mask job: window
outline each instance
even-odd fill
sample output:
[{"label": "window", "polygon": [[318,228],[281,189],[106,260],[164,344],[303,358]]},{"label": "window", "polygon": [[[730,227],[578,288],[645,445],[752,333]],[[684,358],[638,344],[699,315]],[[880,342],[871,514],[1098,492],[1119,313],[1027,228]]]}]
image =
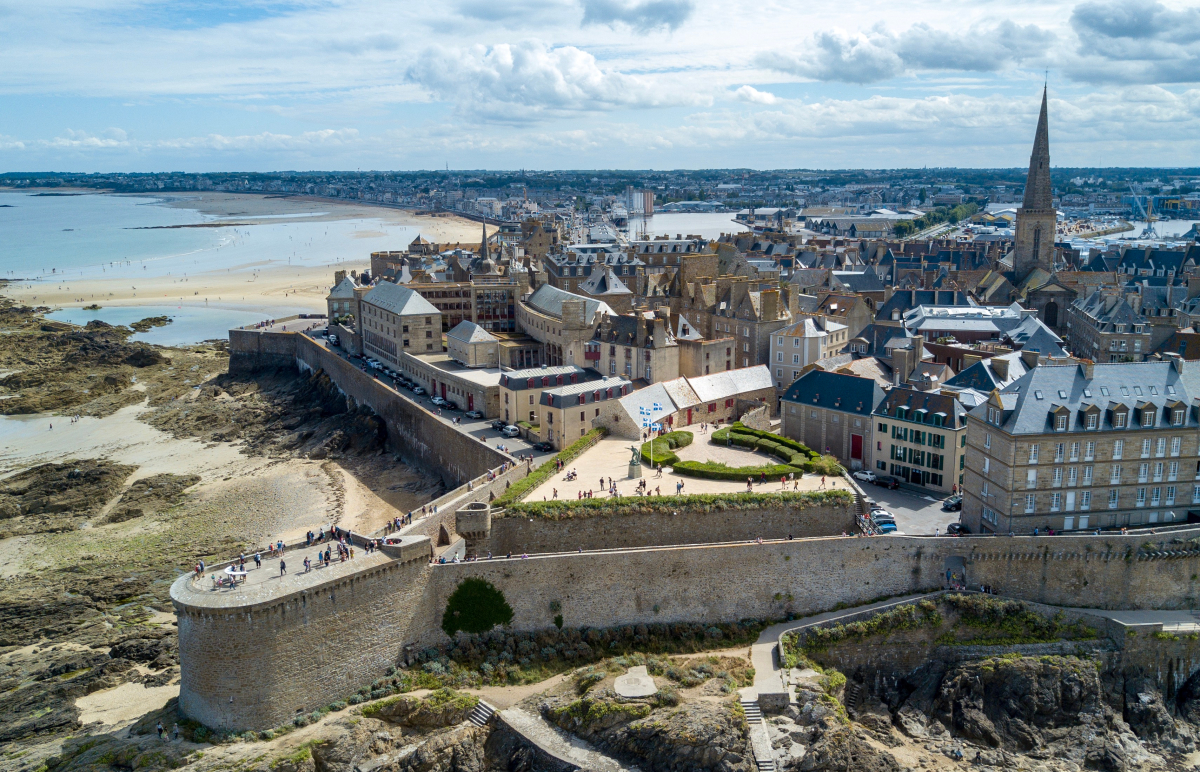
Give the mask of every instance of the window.
[{"label": "window", "polygon": [[1139,465],[1138,478],[1138,482],[1145,482],[1148,480],[1149,468],[1149,464],[1143,463]]},{"label": "window", "polygon": [[1068,486],[1075,486],[1077,481],[1077,466],[1068,468],[1067,482]]},{"label": "window", "polygon": [[1027,472],[1027,483],[1026,485],[1027,489],[1035,489],[1037,480],[1037,471],[1033,469],[1029,469]]},{"label": "window", "polygon": [[1054,459],[1055,463],[1060,463],[1064,460],[1065,450],[1065,443],[1055,443],[1055,450]]},{"label": "window", "polygon": [[1097,416],[1094,414],[1088,414],[1086,421],[1086,428],[1089,430],[1093,430],[1097,428]]},{"label": "window", "polygon": [[990,459],[985,457],[983,461],[983,465],[982,472],[985,475],[989,473],[990,469]]},{"label": "window", "polygon": [[1090,509],[1091,491],[1084,491],[1081,493],[1080,504],[1080,509],[1085,511]]},{"label": "window", "polygon": [[1200,503],[1200,485],[1193,485],[1193,498],[1192,503]]},{"label": "window", "polygon": [[1184,417],[1184,410],[1172,410],[1171,425],[1178,426],[1183,425]]},{"label": "window", "polygon": [[1141,457],[1146,458],[1150,456],[1151,450],[1151,438],[1146,438],[1142,440],[1141,451]]},{"label": "window", "polygon": [[1146,504],[1146,487],[1140,487],[1136,489],[1137,491],[1136,505],[1139,507],[1144,507]]},{"label": "window", "polygon": [[995,423],[995,413],[996,413],[995,409],[989,406],[988,411],[988,419],[987,419],[989,423]]},{"label": "window", "polygon": [[1163,457],[1166,452],[1166,437],[1161,437],[1157,439],[1155,447],[1155,457]]},{"label": "window", "polygon": [[1167,486],[1166,491],[1164,504],[1167,506],[1171,506],[1175,504],[1175,500],[1176,490],[1175,486]]},{"label": "window", "polygon": [[1034,444],[1029,447],[1029,464],[1036,464],[1038,461],[1039,449],[1040,445]]},{"label": "window", "polygon": [[1180,455],[1181,449],[1181,437],[1173,437],[1171,441],[1171,447],[1170,456],[1176,457]]},{"label": "window", "polygon": [[1156,462],[1154,466],[1154,471],[1153,480],[1156,482],[1161,482],[1163,478],[1164,466],[1164,462]]},{"label": "window", "polygon": [[1073,442],[1071,444],[1070,461],[1078,461],[1079,457],[1080,442]]},{"label": "window", "polygon": [[777,352],[777,362],[783,362],[784,360],[784,356],[782,352]]},{"label": "window", "polygon": [[1126,424],[1127,414],[1123,411],[1118,413],[1114,413],[1113,420],[1114,424],[1114,428],[1125,428]]},{"label": "window", "polygon": [[1177,479],[1179,462],[1174,461],[1170,462],[1168,476],[1168,481],[1174,481]]},{"label": "window", "polygon": [[1050,511],[1055,512],[1059,511],[1061,508],[1061,493],[1051,493]]},{"label": "window", "polygon": [[1025,513],[1030,513],[1034,512],[1035,506],[1035,494],[1027,494],[1025,498]]},{"label": "window", "polygon": [[986,500],[989,495],[989,484],[987,481],[983,481],[981,489],[981,497]]},{"label": "window", "polygon": [[1085,444],[1085,448],[1084,461],[1090,461],[1094,459],[1095,447],[1095,441],[1090,441]]},{"label": "window", "polygon": [[1064,415],[1057,415],[1055,421],[1055,427],[1057,431],[1065,431],[1067,427],[1067,417]]},{"label": "window", "polygon": [[1153,487],[1150,492],[1151,493],[1150,502],[1150,506],[1159,506],[1161,502],[1161,487]]},{"label": "window", "polygon": [[1060,487],[1062,483],[1062,467],[1055,467],[1053,471],[1053,476],[1052,485],[1055,487]]},{"label": "window", "polygon": [[1123,458],[1123,452],[1124,440],[1115,440],[1113,444],[1113,450],[1112,459],[1119,460]]},{"label": "window", "polygon": [[1122,467],[1119,465],[1113,465],[1111,469],[1110,480],[1110,484],[1120,484]]},{"label": "window", "polygon": [[990,439],[990,435],[989,433],[985,433],[984,447],[986,448],[990,448],[991,446]]},{"label": "window", "polygon": [[1142,427],[1153,427],[1155,415],[1151,409],[1145,409],[1142,413]]},{"label": "window", "polygon": [[1108,506],[1110,509],[1114,509],[1118,507],[1119,499],[1119,493],[1117,489],[1110,489],[1109,494]]},{"label": "window", "polygon": [[1093,466],[1087,466],[1083,468],[1083,472],[1082,485],[1087,486],[1091,485],[1093,476]]}]

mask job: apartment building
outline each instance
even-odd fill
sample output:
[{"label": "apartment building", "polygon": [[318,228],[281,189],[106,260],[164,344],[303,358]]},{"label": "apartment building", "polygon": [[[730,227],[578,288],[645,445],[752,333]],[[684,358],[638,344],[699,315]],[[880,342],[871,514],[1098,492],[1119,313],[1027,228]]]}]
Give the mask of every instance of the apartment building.
[{"label": "apartment building", "polygon": [[893,388],[874,411],[875,471],[892,475],[908,483],[945,494],[953,493],[962,484],[965,464],[967,410],[953,394],[924,392],[906,388]]},{"label": "apartment building", "polygon": [[873,469],[879,457],[873,426],[873,411],[884,400],[884,391],[874,379],[813,369],[803,375],[791,385],[781,399],[782,435],[798,441],[823,454],[832,454],[850,470]]},{"label": "apartment building", "polygon": [[770,365],[777,390],[782,391],[800,376],[800,372],[806,365],[823,360],[835,355],[847,346],[849,339],[847,325],[818,316],[803,318],[796,323],[775,332],[770,345]]},{"label": "apartment building", "polygon": [[442,351],[442,328],[441,313],[413,289],[384,281],[378,284],[362,296],[360,304],[361,316],[356,322],[358,331],[362,338],[364,353],[398,368],[401,361],[401,353],[422,354]]},{"label": "apartment building", "polygon": [[508,371],[501,374],[499,384],[500,415],[508,424],[525,421],[536,426],[542,391],[563,386],[602,380],[602,376],[594,370],[569,365],[565,366],[545,366]]},{"label": "apartment building", "polygon": [[582,382],[542,390],[539,401],[537,423],[540,427],[540,437],[557,449],[562,449],[586,434],[593,426],[593,421],[600,417],[603,403],[621,398],[633,391],[633,384],[626,379],[607,377],[598,381]]},{"label": "apartment building", "polygon": [[1169,354],[1167,361],[1105,364],[1040,365],[1000,390],[994,390],[985,403],[969,411],[962,521],[973,533],[1029,533],[1035,529],[1076,530],[1186,521],[1188,508],[1200,507],[1200,411],[1194,400],[1200,397],[1200,365]]},{"label": "apartment building", "polygon": [[662,308],[655,312],[639,311],[623,315],[603,315],[592,340],[584,345],[584,357],[586,365],[594,368],[604,375],[619,376],[646,384],[676,379],[680,374],[680,351],[670,329],[668,309]]},{"label": "apartment building", "polygon": [[[1097,362],[1141,362],[1151,350],[1151,332],[1146,320],[1127,298],[1115,292],[1098,290],[1087,297],[1078,299],[1067,308],[1065,324],[1070,349],[1076,356],[1090,359]],[[1130,295],[1133,300],[1138,303],[1137,295]]]}]

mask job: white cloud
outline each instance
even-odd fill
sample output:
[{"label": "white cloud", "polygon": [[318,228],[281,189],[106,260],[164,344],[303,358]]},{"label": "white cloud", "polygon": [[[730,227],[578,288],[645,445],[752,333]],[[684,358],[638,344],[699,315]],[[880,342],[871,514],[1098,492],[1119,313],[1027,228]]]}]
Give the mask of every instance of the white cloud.
[{"label": "white cloud", "polygon": [[406,74],[408,80],[425,88],[437,99],[453,103],[463,113],[479,119],[524,122],[552,115],[696,103],[695,96],[667,93],[654,87],[648,80],[601,68],[593,55],[573,46],[550,47],[538,41],[528,41],[518,44],[503,44],[492,47],[476,46],[466,50],[437,48],[426,49]]},{"label": "white cloud", "polygon": [[1073,79],[1094,83],[1200,83],[1200,8],[1192,7],[1178,12],[1152,0],[1111,0],[1106,2],[1085,2],[1075,7],[1070,18],[1071,25],[1078,36],[1078,57],[1068,64],[1067,71]]},{"label": "white cloud", "polygon": [[750,103],[771,105],[776,103],[780,100],[773,93],[765,91],[761,91],[749,85],[743,85],[734,91],[734,95],[738,100]]}]

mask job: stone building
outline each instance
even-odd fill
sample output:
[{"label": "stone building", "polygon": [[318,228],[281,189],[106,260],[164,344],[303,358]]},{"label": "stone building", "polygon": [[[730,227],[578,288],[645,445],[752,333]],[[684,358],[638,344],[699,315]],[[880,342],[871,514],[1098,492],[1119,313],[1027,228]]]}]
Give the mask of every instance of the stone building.
[{"label": "stone building", "polygon": [[879,458],[872,421],[874,409],[884,400],[884,391],[874,379],[814,369],[804,374],[789,387],[781,399],[782,435],[798,441],[820,453],[833,455],[850,470],[872,469]]},{"label": "stone building", "polygon": [[1034,529],[1075,530],[1185,521],[1188,508],[1200,503],[1200,414],[1194,400],[1200,397],[1200,364],[1169,355],[1169,361],[1107,364],[1039,365],[969,412],[962,521],[974,533],[1031,533]]},{"label": "stone building", "polygon": [[356,321],[358,334],[361,336],[364,354],[377,358],[395,368],[399,367],[401,353],[418,354],[442,352],[442,329],[441,316],[437,309],[412,289],[385,281],[376,285],[363,295],[361,301],[361,317]]},{"label": "stone building", "polygon": [[679,376],[694,377],[733,369],[733,348],[736,342],[733,337],[706,338],[685,316],[681,315],[676,319],[675,338],[679,353]]},{"label": "stone building", "polygon": [[492,274],[478,274],[465,281],[447,282],[414,280],[404,285],[416,291],[442,313],[444,332],[464,321],[472,322],[491,332],[515,332],[517,328],[516,305],[521,289],[519,284],[508,276]]},{"label": "stone building", "polygon": [[486,331],[482,326],[469,321],[462,321],[446,334],[447,348],[450,357],[468,367],[498,367],[500,359],[499,352],[500,340]]},{"label": "stone building", "polygon": [[537,426],[539,420],[538,414],[542,391],[559,387],[604,380],[597,371],[576,366],[543,366],[539,367],[507,371],[501,374],[499,384],[500,417],[511,424],[521,420]]},{"label": "stone building", "polygon": [[[1130,303],[1126,296],[1114,291],[1097,290],[1087,297],[1078,299],[1067,308],[1066,327],[1071,351],[1077,356],[1099,362],[1141,362],[1153,349],[1150,327],[1146,320]],[[1139,297],[1135,294],[1129,296],[1136,304]]]},{"label": "stone building", "polygon": [[603,315],[593,338],[584,345],[584,362],[604,375],[619,376],[645,384],[674,379],[679,376],[679,348],[670,330],[668,310],[664,308],[656,312],[637,311],[622,315]]},{"label": "stone building", "polygon": [[819,316],[806,316],[793,325],[781,329],[774,333],[770,351],[770,364],[774,377],[776,388],[781,392],[800,376],[800,372],[804,366],[834,356],[849,344],[848,326]]},{"label": "stone building", "polygon": [[362,296],[367,292],[368,288],[360,287],[353,276],[348,276],[345,271],[337,271],[335,275],[335,285],[326,297],[327,309],[327,316],[330,321],[339,320],[348,316],[357,319],[361,313],[359,303]]},{"label": "stone building", "polygon": [[717,278],[701,277],[682,286],[683,293],[674,312],[687,318],[700,329],[705,338],[712,339],[731,336],[734,340],[732,363],[734,368],[766,364],[769,358],[771,334],[793,322],[795,310],[796,294],[792,288],[779,289],[776,283],[759,284],[742,277],[724,275]]},{"label": "stone building", "polygon": [[559,450],[573,443],[592,429],[594,420],[600,417],[602,407],[605,402],[615,400],[633,391],[632,383],[622,378],[605,377],[598,381],[580,382],[542,390],[539,400],[537,423],[540,427],[540,438]]},{"label": "stone building", "polygon": [[966,441],[966,410],[953,393],[926,392],[903,388],[891,389],[874,411],[875,471],[892,475],[910,484],[943,494],[951,494],[962,484]]},{"label": "stone building", "polygon": [[549,365],[584,364],[584,344],[591,340],[604,314],[615,315],[614,311],[604,302],[572,293],[547,284],[539,287],[527,298],[519,302],[517,308],[518,328],[543,346],[541,362]]},{"label": "stone building", "polygon": [[640,259],[632,256],[620,245],[613,243],[578,243],[563,246],[561,252],[547,254],[542,261],[549,284],[563,290],[575,293],[583,282],[587,280],[597,268],[607,267],[623,282],[633,285],[640,269],[646,264]]}]

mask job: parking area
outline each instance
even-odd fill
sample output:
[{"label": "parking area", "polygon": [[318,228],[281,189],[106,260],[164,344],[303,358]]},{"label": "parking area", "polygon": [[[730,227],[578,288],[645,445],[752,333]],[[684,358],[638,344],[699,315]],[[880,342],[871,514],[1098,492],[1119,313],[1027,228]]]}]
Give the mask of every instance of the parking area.
[{"label": "parking area", "polygon": [[400,385],[398,381],[381,372],[367,367],[364,359],[351,357],[338,347],[329,345],[318,329],[311,331],[309,337],[371,376],[407,400],[431,412],[446,424],[495,448],[502,448],[512,455],[534,457],[535,465],[543,459],[554,455],[553,451],[547,452],[535,450],[530,443],[520,438],[504,438],[498,430],[492,427],[493,418],[470,419],[466,416],[464,411],[440,408],[432,402],[433,394],[418,395]]},{"label": "parking area", "polygon": [[936,492],[917,492],[910,488],[901,488],[893,490],[867,483],[860,483],[866,496],[879,504],[895,516],[897,529],[900,533],[911,535],[933,535],[936,528],[939,534],[945,534],[947,525],[959,520],[959,511],[950,512],[942,510],[942,502],[947,496],[937,497]]}]

